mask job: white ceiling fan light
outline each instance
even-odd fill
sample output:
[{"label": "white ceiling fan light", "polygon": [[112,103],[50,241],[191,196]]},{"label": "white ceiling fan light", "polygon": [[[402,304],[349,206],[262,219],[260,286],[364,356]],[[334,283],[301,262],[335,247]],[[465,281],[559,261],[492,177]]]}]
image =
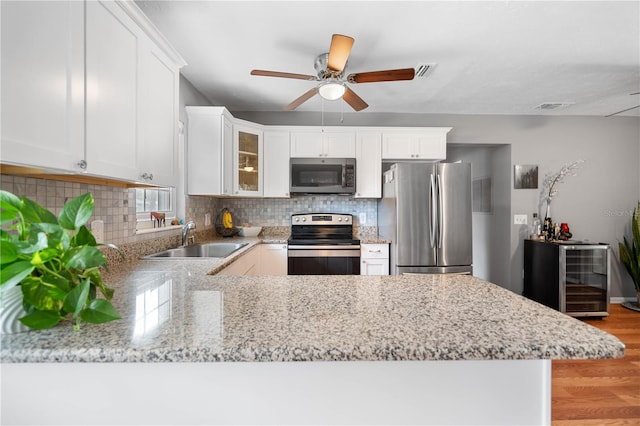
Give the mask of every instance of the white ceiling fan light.
[{"label": "white ceiling fan light", "polygon": [[342,98],[346,90],[346,86],[343,82],[335,80],[330,80],[319,84],[318,91],[321,97],[326,100],[336,100]]}]

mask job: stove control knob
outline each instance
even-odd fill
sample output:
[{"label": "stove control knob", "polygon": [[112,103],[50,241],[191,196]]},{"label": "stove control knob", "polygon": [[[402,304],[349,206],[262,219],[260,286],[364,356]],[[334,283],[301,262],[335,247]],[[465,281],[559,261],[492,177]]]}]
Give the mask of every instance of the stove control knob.
[{"label": "stove control knob", "polygon": [[306,218],[304,216],[302,219],[302,222],[306,222]]},{"label": "stove control knob", "polygon": [[342,220],[341,216],[339,219],[338,217],[338,221],[341,222]]},{"label": "stove control knob", "polygon": [[345,219],[345,222],[349,222],[349,217],[345,217],[344,221]]},{"label": "stove control knob", "polygon": [[296,216],[294,219],[295,222],[298,222],[299,220],[298,216],[297,218]]}]

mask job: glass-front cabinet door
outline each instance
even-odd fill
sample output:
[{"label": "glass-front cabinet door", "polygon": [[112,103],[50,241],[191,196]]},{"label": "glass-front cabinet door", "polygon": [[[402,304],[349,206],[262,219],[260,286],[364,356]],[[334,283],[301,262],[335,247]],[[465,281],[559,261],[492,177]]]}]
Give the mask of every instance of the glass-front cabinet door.
[{"label": "glass-front cabinet door", "polygon": [[239,196],[261,196],[263,192],[263,132],[249,126],[238,125],[234,125],[234,195]]},{"label": "glass-front cabinet door", "polygon": [[560,260],[560,311],[568,313],[574,316],[588,316],[607,315],[608,309],[608,297],[610,276],[609,269],[609,245],[604,244],[600,245],[581,245],[561,247]]}]

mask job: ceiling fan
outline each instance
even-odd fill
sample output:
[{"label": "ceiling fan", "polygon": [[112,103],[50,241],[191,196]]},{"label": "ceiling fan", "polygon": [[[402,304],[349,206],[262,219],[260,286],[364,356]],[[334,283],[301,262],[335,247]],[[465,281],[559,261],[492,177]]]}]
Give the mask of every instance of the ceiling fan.
[{"label": "ceiling fan", "polygon": [[[627,108],[623,110],[607,115],[604,117],[609,117],[614,116],[621,113],[635,109],[640,107],[640,104],[633,107]],[[636,92],[634,93],[630,93],[630,95],[639,95],[640,93],[640,92]]]},{"label": "ceiling fan", "polygon": [[341,98],[356,111],[360,111],[368,107],[368,104],[347,86],[347,82],[351,84],[389,81],[412,80],[416,74],[414,68],[408,68],[348,74],[344,79],[344,73],[349,55],[355,40],[351,37],[339,34],[333,34],[329,52],[319,55],[315,60],[314,65],[317,75],[311,75],[253,69],[250,75],[299,79],[319,82],[317,86],[309,90],[282,109],[287,110],[293,110],[317,94],[328,100],[336,100]]}]

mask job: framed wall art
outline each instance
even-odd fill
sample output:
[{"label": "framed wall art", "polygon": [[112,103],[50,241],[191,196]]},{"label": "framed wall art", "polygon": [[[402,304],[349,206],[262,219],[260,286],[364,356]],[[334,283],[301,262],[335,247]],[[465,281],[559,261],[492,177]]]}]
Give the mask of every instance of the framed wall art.
[{"label": "framed wall art", "polygon": [[514,189],[538,189],[538,165],[514,165]]}]

